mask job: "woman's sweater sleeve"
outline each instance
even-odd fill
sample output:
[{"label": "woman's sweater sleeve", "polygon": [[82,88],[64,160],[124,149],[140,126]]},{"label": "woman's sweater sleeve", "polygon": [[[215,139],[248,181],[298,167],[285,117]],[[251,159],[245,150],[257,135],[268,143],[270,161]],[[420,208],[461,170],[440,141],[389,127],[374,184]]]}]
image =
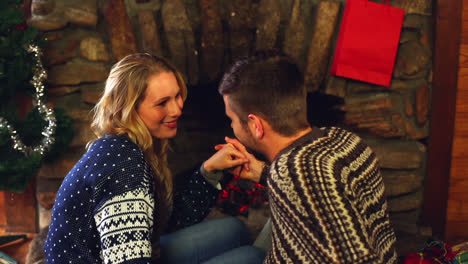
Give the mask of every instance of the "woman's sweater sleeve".
[{"label": "woman's sweater sleeve", "polygon": [[174,231],[202,221],[210,211],[215,203],[220,191],[207,181],[201,174],[198,168],[195,172],[176,188],[175,187],[173,196],[174,202],[173,211],[170,222],[172,226],[169,227],[169,231]]},{"label": "woman's sweater sleeve", "polygon": [[100,236],[101,244],[101,250],[103,258],[103,263],[151,263],[151,237],[153,225],[153,219],[154,201],[152,196],[145,188],[140,188],[114,196],[102,204],[94,215],[95,222]]}]

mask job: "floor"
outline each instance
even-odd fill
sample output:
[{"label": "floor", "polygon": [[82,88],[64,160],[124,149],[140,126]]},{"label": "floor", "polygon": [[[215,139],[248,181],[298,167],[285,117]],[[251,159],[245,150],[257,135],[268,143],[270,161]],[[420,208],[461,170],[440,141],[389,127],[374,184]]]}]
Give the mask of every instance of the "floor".
[{"label": "floor", "polygon": [[[411,235],[400,235],[397,242],[397,250],[400,256],[404,256],[407,252],[413,252],[421,247],[427,239],[427,237],[417,236]],[[18,264],[25,264],[26,256],[27,255],[32,238],[28,238],[28,239],[20,243],[5,247],[0,249],[4,253],[18,261]],[[254,213],[249,216],[251,217],[239,216],[237,217],[244,222],[247,226],[253,238],[257,236],[267,219],[264,214],[261,210],[254,210]],[[209,217],[213,218],[227,216],[219,211],[214,210],[212,214],[211,213]]]},{"label": "floor", "polygon": [[[269,213],[268,208],[265,206],[258,208],[250,208],[247,216],[240,215],[236,217],[244,223],[248,229],[253,241],[257,237],[269,217]],[[228,214],[222,213],[219,209],[215,207],[209,214],[206,219],[219,218],[228,216]]]},{"label": "floor", "polygon": [[[248,229],[253,239],[255,239],[263,227],[269,216],[269,211],[266,205],[259,208],[250,208],[249,213],[247,217],[243,216],[237,216],[237,218],[244,222]],[[396,248],[399,256],[403,257],[410,252],[414,252],[421,248],[430,237],[427,236],[397,232],[397,239]],[[228,215],[223,213],[220,210],[215,208],[208,216],[207,219],[211,218],[224,217]]]},{"label": "floor", "polygon": [[[245,223],[251,235],[253,240],[257,237],[263,227],[269,216],[269,211],[267,205],[256,208],[249,209],[249,214],[246,216],[235,216]],[[397,233],[397,251],[399,256],[403,256],[410,252],[414,252],[421,248],[429,237],[417,235],[401,233]],[[24,241],[13,245],[2,248],[0,250],[18,261],[19,264],[25,264],[26,256],[28,252],[32,237],[31,237]],[[208,215],[207,219],[214,218],[224,217],[228,215],[216,208]]]},{"label": "floor", "polygon": [[29,246],[32,240],[33,240],[33,236],[23,241],[12,245],[0,248],[0,250],[12,258],[18,261],[18,264],[25,264],[26,258],[26,256],[29,250]]}]

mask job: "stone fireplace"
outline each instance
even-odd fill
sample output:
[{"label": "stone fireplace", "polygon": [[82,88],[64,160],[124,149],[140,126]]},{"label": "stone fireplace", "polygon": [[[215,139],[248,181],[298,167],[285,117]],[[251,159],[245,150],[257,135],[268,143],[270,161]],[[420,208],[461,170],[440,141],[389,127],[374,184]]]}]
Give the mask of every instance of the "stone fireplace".
[{"label": "stone fireplace", "polygon": [[40,226],[48,225],[55,194],[63,178],[84,152],[86,143],[91,139],[92,134],[89,128],[91,109],[100,96],[110,67],[125,55],[136,52],[150,52],[169,58],[185,76],[189,90],[178,136],[173,140],[169,163],[176,174],[194,167],[212,154],[214,145],[223,142],[224,135],[232,135],[221,98],[217,93],[217,83],[224,69],[235,59],[258,50],[273,48],[281,49],[295,59],[304,74],[308,91],[333,97],[342,102],[337,106],[344,114],[343,124],[366,139],[380,159],[392,221],[396,231],[417,235],[430,235],[430,230],[420,225],[429,128],[430,98],[432,83],[432,25],[433,21],[431,0],[391,0],[390,5],[405,9],[405,17],[391,87],[384,87],[328,75],[345,0],[154,0],[32,0],[28,24],[42,30],[48,42],[43,54],[48,73],[47,100],[57,107],[63,107],[73,120],[76,135],[67,154],[60,160],[52,164],[44,164],[37,178],[37,193],[39,202]]}]

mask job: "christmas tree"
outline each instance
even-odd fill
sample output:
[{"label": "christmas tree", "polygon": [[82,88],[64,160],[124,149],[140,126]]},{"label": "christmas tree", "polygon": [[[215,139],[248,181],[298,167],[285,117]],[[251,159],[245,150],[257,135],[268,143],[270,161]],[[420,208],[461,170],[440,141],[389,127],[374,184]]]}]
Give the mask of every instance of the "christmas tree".
[{"label": "christmas tree", "polygon": [[[71,120],[61,108],[53,110],[47,107],[43,99],[44,95],[46,73],[40,61],[40,47],[45,43],[36,29],[27,26],[20,8],[21,0],[0,1],[0,190],[7,190],[21,192],[27,187],[30,177],[36,174],[43,161],[50,161],[58,157],[65,151],[73,136],[73,132],[71,128]],[[26,95],[31,97],[33,101],[33,108],[26,116],[19,118],[17,109],[18,95]]]}]

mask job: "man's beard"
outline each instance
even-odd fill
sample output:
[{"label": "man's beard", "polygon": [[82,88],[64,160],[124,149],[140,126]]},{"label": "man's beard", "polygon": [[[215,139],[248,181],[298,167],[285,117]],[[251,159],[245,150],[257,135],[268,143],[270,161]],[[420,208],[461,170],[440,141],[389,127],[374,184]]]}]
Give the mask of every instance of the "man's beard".
[{"label": "man's beard", "polygon": [[258,143],[255,140],[255,138],[251,132],[247,127],[242,127],[245,133],[243,134],[247,136],[247,138],[243,139],[237,138],[245,147],[247,151],[253,155],[258,159],[263,161],[267,160],[263,154],[259,151]]}]

